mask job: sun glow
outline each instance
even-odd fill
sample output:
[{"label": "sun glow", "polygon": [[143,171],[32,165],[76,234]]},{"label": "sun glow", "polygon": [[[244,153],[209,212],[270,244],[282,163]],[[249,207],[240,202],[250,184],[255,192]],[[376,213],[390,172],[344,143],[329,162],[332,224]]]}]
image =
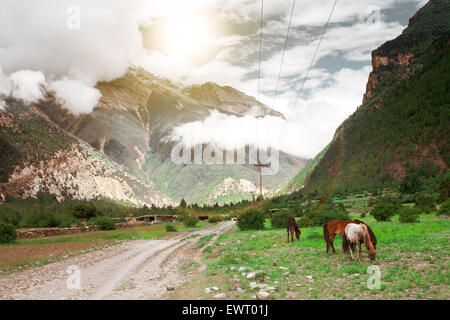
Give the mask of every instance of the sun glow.
[{"label": "sun glow", "polygon": [[191,56],[201,52],[206,47],[210,41],[210,27],[205,19],[199,16],[183,15],[184,16],[171,17],[166,20],[164,31],[164,35],[165,49],[171,54],[175,54],[187,56]]}]

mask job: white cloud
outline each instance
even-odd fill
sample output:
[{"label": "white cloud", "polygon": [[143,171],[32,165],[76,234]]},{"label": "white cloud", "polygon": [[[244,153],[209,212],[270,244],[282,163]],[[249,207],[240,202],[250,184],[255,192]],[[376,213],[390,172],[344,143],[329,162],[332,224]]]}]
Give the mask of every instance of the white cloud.
[{"label": "white cloud", "polygon": [[36,102],[43,99],[44,95],[45,77],[43,73],[39,71],[25,70],[15,72],[10,75],[11,86],[10,88],[11,90],[10,95],[14,98],[23,100],[27,102]]},{"label": "white cloud", "polygon": [[266,117],[258,120],[250,113],[243,117],[230,116],[214,111],[206,120],[188,123],[180,126],[174,130],[172,138],[178,140],[189,146],[199,143],[214,143],[222,147],[239,148],[246,144],[254,144],[263,147],[272,147],[299,156],[311,158],[321,151],[331,139],[337,126],[351,114],[361,102],[370,68],[368,67],[360,70],[343,69],[332,75],[333,83],[325,88],[319,88],[307,99],[299,99],[297,105],[292,105],[296,92],[288,92],[281,95],[278,100],[277,110],[284,113],[287,117],[292,113],[292,118],[285,120],[279,117]]},{"label": "white cloud", "polygon": [[101,93],[98,89],[88,86],[79,80],[65,79],[53,81],[48,85],[48,89],[54,91],[58,102],[62,104],[66,108],[75,115],[78,115],[82,113],[90,113],[101,97]]}]

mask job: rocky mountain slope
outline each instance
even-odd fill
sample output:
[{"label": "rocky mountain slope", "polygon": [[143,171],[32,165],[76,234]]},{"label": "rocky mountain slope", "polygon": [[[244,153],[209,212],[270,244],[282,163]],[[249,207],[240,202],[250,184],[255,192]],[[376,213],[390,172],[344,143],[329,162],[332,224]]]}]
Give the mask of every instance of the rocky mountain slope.
[{"label": "rocky mountain slope", "polygon": [[398,184],[413,168],[419,168],[423,174],[447,171],[450,165],[449,129],[450,125],[450,1],[431,0],[410,19],[408,27],[397,38],[387,42],[371,53],[373,70],[369,77],[362,105],[337,129],[334,138],[306,181],[306,190],[324,194],[372,189]]},{"label": "rocky mountain slope", "polygon": [[[189,202],[206,203],[223,202],[227,197],[236,201],[251,198],[251,193],[236,187],[232,193],[228,187],[227,195],[222,195],[220,185],[226,184],[231,180],[245,179],[255,186],[259,181],[258,171],[250,164],[221,165],[177,165],[170,158],[172,149],[176,142],[172,138],[173,128],[190,122],[204,120],[215,110],[222,113],[240,117],[248,114],[255,105],[259,105],[259,116],[269,115],[283,117],[283,115],[258,102],[253,98],[231,87],[224,87],[211,83],[182,88],[165,79],[153,75],[135,66],[122,77],[110,82],[98,83],[97,88],[102,92],[102,97],[92,113],[75,117],[60,106],[51,92],[47,93],[46,99],[27,107],[19,101],[7,100],[7,108],[19,124],[23,122],[21,118],[24,113],[29,113],[30,118],[38,117],[56,130],[63,140],[78,141],[75,149],[95,151],[95,156],[114,165],[116,171],[128,177],[134,177],[144,188],[141,195],[136,196],[136,201],[141,200],[148,194],[147,200],[153,204],[178,203],[183,197]],[[274,193],[293,177],[308,161],[280,152],[280,169],[277,175],[265,178],[264,182],[268,193]],[[48,153],[56,156],[58,150],[67,150],[71,147],[65,146]],[[61,184],[50,188],[53,192],[60,193]],[[93,180],[98,174],[96,169],[92,171]],[[28,133],[24,133],[22,138],[27,141]],[[72,161],[68,167],[73,167],[77,161]],[[40,188],[34,185],[33,190]],[[103,182],[105,188],[108,183]],[[49,133],[50,137],[55,133]]]},{"label": "rocky mountain slope", "polygon": [[87,200],[103,197],[139,205],[152,203],[159,206],[174,204],[169,198],[158,191],[153,185],[145,183],[123,171],[118,165],[105,157],[83,141],[69,135],[60,129],[35,107],[11,99],[6,102],[14,113],[0,111],[0,152],[2,156],[2,163],[0,167],[0,198],[4,199],[6,195],[25,198],[35,196],[39,191],[54,194],[59,201],[65,198]]}]

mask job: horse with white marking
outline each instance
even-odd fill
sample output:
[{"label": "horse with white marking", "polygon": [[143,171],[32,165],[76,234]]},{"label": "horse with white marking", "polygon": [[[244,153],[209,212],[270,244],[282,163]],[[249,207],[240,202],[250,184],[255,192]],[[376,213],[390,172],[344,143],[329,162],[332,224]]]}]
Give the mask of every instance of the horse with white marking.
[{"label": "horse with white marking", "polygon": [[364,242],[365,246],[369,253],[369,258],[372,263],[376,263],[376,251],[371,240],[369,232],[367,227],[365,224],[361,224],[349,223],[345,228],[345,234],[343,238],[343,247],[345,252],[350,251],[350,255],[352,260],[354,259],[356,244],[358,247],[358,256],[357,260],[360,260],[360,254],[362,250],[361,246],[361,242]]}]

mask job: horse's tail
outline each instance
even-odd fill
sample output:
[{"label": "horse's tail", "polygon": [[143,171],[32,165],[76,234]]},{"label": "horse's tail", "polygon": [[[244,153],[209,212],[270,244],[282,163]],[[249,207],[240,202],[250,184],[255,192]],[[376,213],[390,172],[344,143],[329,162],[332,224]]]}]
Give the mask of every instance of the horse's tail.
[{"label": "horse's tail", "polygon": [[342,244],[342,248],[344,253],[348,253],[349,249],[349,240],[348,242],[347,236],[344,231]]},{"label": "horse's tail", "polygon": [[328,224],[326,223],[324,223],[323,229],[323,233],[324,239],[326,243],[327,247],[327,251],[330,245],[330,241],[328,229]]}]

